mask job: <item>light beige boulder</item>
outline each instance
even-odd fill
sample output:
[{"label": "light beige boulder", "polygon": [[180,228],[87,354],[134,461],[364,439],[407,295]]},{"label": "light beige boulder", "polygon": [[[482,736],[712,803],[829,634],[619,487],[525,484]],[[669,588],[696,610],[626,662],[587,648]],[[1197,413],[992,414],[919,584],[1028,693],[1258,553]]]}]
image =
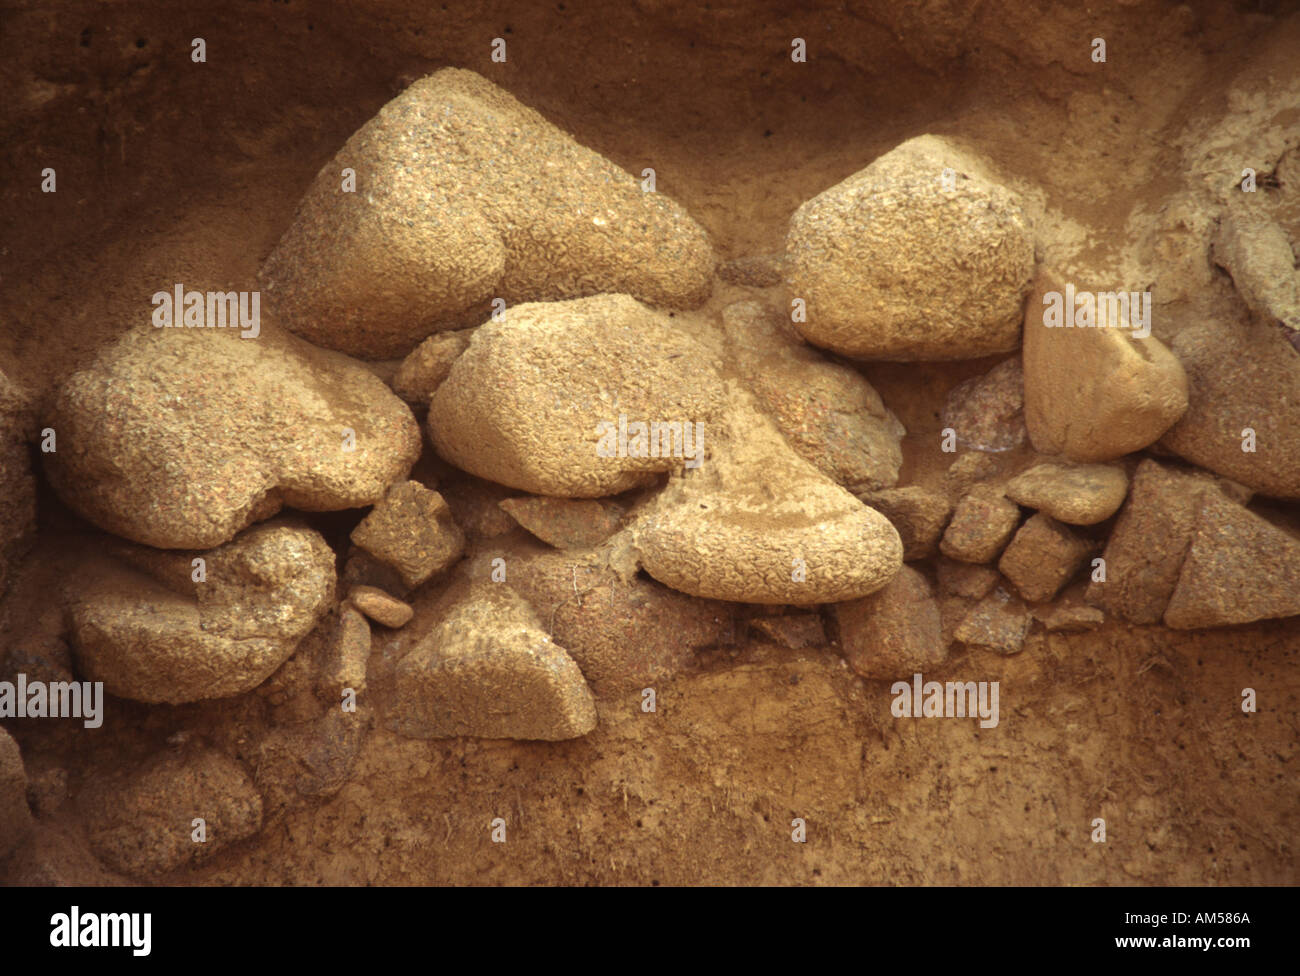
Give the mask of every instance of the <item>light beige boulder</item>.
[{"label": "light beige boulder", "polygon": [[1021,505],[1035,509],[1061,522],[1076,525],[1091,525],[1104,521],[1118,511],[1128,491],[1128,478],[1123,468],[1115,465],[1069,465],[1047,463],[1036,465],[1013,478],[1005,488],[1006,495]]}]

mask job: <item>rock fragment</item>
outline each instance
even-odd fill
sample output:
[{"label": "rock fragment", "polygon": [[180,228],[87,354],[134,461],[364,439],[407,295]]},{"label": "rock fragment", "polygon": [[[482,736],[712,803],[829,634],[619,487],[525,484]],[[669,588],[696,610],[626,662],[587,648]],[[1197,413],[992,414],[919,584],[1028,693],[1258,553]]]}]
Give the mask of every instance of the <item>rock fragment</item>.
[{"label": "rock fragment", "polygon": [[988,178],[978,161],[941,138],[926,135],[905,142],[853,176],[804,203],[791,218],[787,239],[785,271],[790,294],[806,301],[806,321],[798,327],[810,342],[848,356],[895,361],[958,360],[1009,352],[1019,345],[1022,308],[1034,265],[1034,240],[1018,195]]},{"label": "rock fragment", "polygon": [[935,553],[941,535],[952,512],[952,506],[945,497],[920,486],[905,486],[877,491],[855,493],[862,502],[885,516],[898,531],[903,544],[904,561],[928,558]]},{"label": "rock fragment", "polygon": [[940,664],[947,656],[939,609],[929,582],[922,574],[905,565],[888,585],[875,593],[858,600],[837,604],[834,609],[839,626],[842,652],[855,672],[867,679],[888,679],[904,677]]},{"label": "rock fragment", "polygon": [[1128,480],[1123,468],[1112,465],[1065,465],[1048,463],[1034,466],[1012,479],[1006,487],[1006,495],[1021,505],[1035,509],[1061,522],[1076,525],[1092,525],[1103,521],[1118,511],[1128,491]]},{"label": "rock fragment", "polygon": [[470,331],[464,330],[437,334],[426,339],[402,361],[393,378],[392,385],[394,392],[408,403],[428,404],[437,388],[447,377],[455,361],[468,347]]},{"label": "rock fragment", "polygon": [[408,587],[418,586],[454,562],[464,550],[464,535],[453,519],[449,507],[441,495],[414,481],[405,481],[394,486],[351,533],[351,540],[355,545],[397,570]]},{"label": "rock fragment", "polygon": [[1076,603],[1068,604],[1053,604],[1033,609],[1033,616],[1042,623],[1048,632],[1082,632],[1095,629],[1104,623],[1105,617],[1103,611],[1097,608]]},{"label": "rock fragment", "polygon": [[535,537],[559,549],[589,548],[601,544],[619,529],[624,512],[623,508],[615,503],[601,500],[579,500],[539,497],[521,497],[502,500],[500,507]]},{"label": "rock fragment", "polygon": [[18,744],[8,732],[0,727],[0,863],[22,843],[32,831],[33,821],[27,799],[27,779]]},{"label": "rock fragment", "polygon": [[957,445],[963,449],[999,453],[1013,449],[1025,443],[1027,435],[1024,418],[1024,380],[1020,357],[1003,361],[983,375],[962,381],[949,392],[942,413],[943,426],[954,431]]},{"label": "rock fragment", "polygon": [[1293,331],[1300,331],[1300,274],[1296,267],[1296,258],[1285,230],[1263,213],[1243,209],[1225,214],[1220,220],[1213,239],[1213,260],[1231,275],[1234,285],[1251,311],[1268,320],[1280,321]]},{"label": "rock fragment", "polygon": [[413,616],[413,607],[376,587],[360,585],[351,587],[348,596],[349,602],[367,617],[385,627],[396,629],[405,625]]},{"label": "rock fragment", "polygon": [[1067,526],[1044,514],[1038,513],[1029,518],[1018,531],[1000,558],[998,568],[1015,586],[1020,595],[1026,600],[1035,603],[1051,600],[1076,574],[1092,551],[1091,543],[1075,534]]},{"label": "rock fragment", "polygon": [[755,617],[749,621],[750,628],[776,644],[791,650],[802,650],[807,648],[824,646],[827,641],[821,618],[819,614],[805,613],[803,614],[785,614]]},{"label": "rock fragment", "polygon": [[368,662],[372,647],[372,634],[365,615],[355,607],[346,603],[341,606],[337,625],[315,681],[319,697],[336,704],[345,688],[359,693],[366,688]]},{"label": "rock fragment", "polygon": [[737,258],[721,263],[716,271],[720,279],[730,284],[762,288],[774,287],[782,282],[782,264],[783,256],[779,254],[764,254]]},{"label": "rock fragment", "polygon": [[942,557],[935,561],[940,590],[945,594],[973,600],[982,599],[997,585],[1001,577],[997,570],[988,565],[961,562]]},{"label": "rock fragment", "polygon": [[941,552],[950,558],[969,563],[988,563],[997,558],[1017,528],[1020,518],[1020,508],[1006,497],[1002,490],[989,485],[976,485],[958,503],[940,544]]},{"label": "rock fragment", "polygon": [[1031,622],[1030,613],[1023,603],[1000,586],[984,598],[970,611],[954,633],[955,638],[965,644],[991,650],[1004,655],[1016,654],[1022,650]]},{"label": "rock fragment", "polygon": [[35,482],[22,429],[25,400],[17,387],[0,371],[0,496],[5,502],[0,508],[0,597],[7,591],[13,569],[24,554],[35,534],[36,498]]}]

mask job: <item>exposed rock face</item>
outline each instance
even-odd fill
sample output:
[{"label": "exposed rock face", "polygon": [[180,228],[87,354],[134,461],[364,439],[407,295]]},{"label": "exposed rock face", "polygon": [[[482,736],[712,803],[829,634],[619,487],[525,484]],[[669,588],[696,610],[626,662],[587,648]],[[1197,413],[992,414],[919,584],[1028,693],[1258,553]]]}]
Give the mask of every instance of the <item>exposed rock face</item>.
[{"label": "exposed rock face", "polygon": [[1062,455],[1079,462],[1111,461],[1154,443],[1182,416],[1188,404],[1188,377],[1174,355],[1156,337],[1133,338],[1131,329],[1118,327],[1100,309],[1098,314],[1103,324],[1088,327],[1048,326],[1046,317],[1052,293],[1066,295],[1065,284],[1047,275],[1041,275],[1026,308],[1023,352],[1026,426],[1034,448],[1043,454]]},{"label": "exposed rock face", "polygon": [[[112,868],[133,878],[148,879],[167,874],[187,864],[197,864],[261,829],[262,801],[247,773],[236,762],[213,750],[196,745],[158,754],[128,774],[116,773],[94,779],[78,801],[90,827],[90,843],[96,855]],[[203,843],[194,840],[195,819],[203,819]]]},{"label": "exposed rock face", "polygon": [[957,640],[969,645],[990,650],[1005,655],[1017,654],[1022,650],[1031,622],[1031,617],[1027,607],[1017,598],[999,586],[982,599],[969,613],[957,628],[954,635]]},{"label": "exposed rock face", "polygon": [[447,567],[460,556],[464,548],[464,534],[453,519],[449,507],[441,495],[414,481],[406,481],[394,486],[352,532],[351,539],[354,544],[397,571],[407,587],[416,587]]},{"label": "exposed rock face", "polygon": [[807,302],[806,321],[797,325],[808,341],[851,357],[905,361],[966,359],[1013,351],[1019,343],[1022,309],[1034,266],[1034,241],[1018,195],[987,178],[979,162],[939,137],[923,136],[905,142],[858,173],[803,204],[792,217],[787,238],[785,271],[790,294]]},{"label": "exposed rock face", "polygon": [[1042,513],[1034,514],[1019,530],[999,559],[998,568],[1014,585],[1024,599],[1035,603],[1051,600],[1078,571],[1092,551],[1092,545],[1061,523]]},{"label": "exposed rock face", "polygon": [[499,506],[535,537],[560,549],[587,548],[598,545],[618,531],[624,511],[620,506],[612,502],[592,500],[576,500],[540,497],[522,497],[503,500]]},{"label": "exposed rock face", "polygon": [[[354,134],[318,175],[260,274],[268,303],[298,333],[320,345],[375,359],[403,355],[432,332],[482,321],[493,297],[509,304],[574,298],[602,292],[627,293],[657,306],[692,307],[708,296],[716,259],[705,233],[679,206],[580,144],[503,90],[470,71],[447,68],[415,83]],[[356,192],[341,192],[345,168],[355,170]]]},{"label": "exposed rock face", "polygon": [[1265,213],[1243,208],[1223,215],[1212,240],[1214,261],[1230,273],[1236,288],[1251,311],[1265,319],[1281,321],[1292,330],[1300,330],[1300,274],[1296,267],[1296,258],[1285,231]]},{"label": "exposed rock face", "polygon": [[564,649],[553,643],[529,605],[505,584],[484,583],[455,587],[444,601],[445,616],[396,667],[393,699],[388,707],[387,726],[402,735],[421,739],[465,736],[558,741],[583,736],[597,725],[594,699],[578,666]]},{"label": "exposed rock face", "polygon": [[671,326],[668,319],[625,295],[603,295],[569,302],[528,304],[511,309],[503,321],[482,325],[431,400],[428,422],[429,435],[443,458],[474,475],[533,494],[588,498],[614,494],[649,483],[657,473],[680,468],[708,446],[711,426],[722,403],[722,388],[707,350]]},{"label": "exposed rock face", "polygon": [[834,607],[839,626],[842,652],[856,673],[866,678],[881,679],[901,678],[937,665],[947,658],[947,648],[943,638],[940,611],[929,582],[923,575],[910,567],[904,566],[890,583],[875,594]]},{"label": "exposed rock face", "polygon": [[1020,508],[1007,498],[1002,490],[990,485],[981,484],[976,486],[959,501],[940,544],[941,552],[950,558],[969,563],[988,563],[997,558],[1017,528],[1020,518]]},{"label": "exposed rock face", "polygon": [[0,727],[0,862],[25,841],[34,825],[27,799],[27,778],[17,742],[4,729]]},{"label": "exposed rock face", "polygon": [[446,379],[455,361],[466,349],[472,332],[465,330],[438,334],[426,339],[402,361],[393,378],[392,389],[407,403],[428,404],[438,386]]},{"label": "exposed rock face", "polygon": [[1235,328],[1216,322],[1183,330],[1172,344],[1191,381],[1191,402],[1181,421],[1162,439],[1161,444],[1189,461],[1237,481],[1267,495],[1284,499],[1300,499],[1300,357],[1273,323],[1254,322]]},{"label": "exposed rock face", "polygon": [[[225,546],[203,553],[174,553],[123,545],[116,549],[123,562],[103,557],[87,565],[82,576],[66,588],[72,641],[78,664],[88,680],[101,680],[111,694],[144,702],[173,704],[236,695],[256,687],[281,665],[330,607],[335,589],[334,554],[319,533],[304,527],[276,522],[252,527]],[[200,558],[206,579],[196,580]]]},{"label": "exposed rock face", "polygon": [[753,618],[749,623],[751,631],[755,632],[783,647],[793,650],[801,650],[825,645],[827,641],[821,618],[817,613],[802,613]]},{"label": "exposed rock face", "polygon": [[411,620],[414,608],[379,588],[362,585],[351,587],[348,596],[349,601],[370,619],[388,628],[400,628]]},{"label": "exposed rock face", "polygon": [[904,559],[908,561],[925,558],[935,553],[940,537],[952,512],[952,506],[945,497],[919,486],[908,486],[858,494],[859,499],[885,516],[899,532],[904,548]]},{"label": "exposed rock face", "polygon": [[1118,510],[1127,494],[1128,480],[1122,467],[1110,465],[1063,465],[1050,463],[1037,465],[1020,474],[1006,485],[1006,494],[1019,504],[1035,509],[1059,521],[1075,525],[1091,525],[1104,521]]},{"label": "exposed rock face", "polygon": [[228,330],[143,328],[130,331],[83,370],[72,375],[59,391],[49,424],[57,433],[57,452],[42,455],[51,484],[70,507],[101,528],[139,543],[161,548],[200,549],[221,545],[251,523],[270,517],[285,505],[308,511],[332,511],[372,504],[409,471],[421,448],[419,429],[409,410],[376,376],[348,359],[264,328],[257,338],[245,339]]},{"label": "exposed rock face", "polygon": [[0,499],[4,500],[0,508],[0,597],[6,592],[13,568],[31,542],[35,527],[35,485],[22,428],[24,400],[18,388],[0,371]]},{"label": "exposed rock face", "polygon": [[957,445],[963,449],[990,452],[1003,452],[1020,446],[1028,438],[1024,417],[1024,387],[1023,370],[1020,357],[1003,361],[983,375],[963,381],[949,392],[942,414],[943,425],[954,432]]},{"label": "exposed rock face", "polygon": [[895,485],[902,462],[900,442],[906,431],[873,388],[857,371],[831,362],[803,343],[785,315],[749,300],[733,304],[724,311],[723,320],[733,359],[749,386],[796,452],[840,485],[861,491]]}]

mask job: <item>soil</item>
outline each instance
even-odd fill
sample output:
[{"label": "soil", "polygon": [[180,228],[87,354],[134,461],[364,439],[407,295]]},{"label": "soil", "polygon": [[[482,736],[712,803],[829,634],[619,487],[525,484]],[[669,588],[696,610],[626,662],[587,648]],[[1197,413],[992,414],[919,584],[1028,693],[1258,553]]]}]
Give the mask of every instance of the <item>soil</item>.
[{"label": "soil", "polygon": [[[9,5],[0,37],[2,196],[0,369],[27,392],[29,437],[59,382],[138,319],[139,299],[160,281],[217,280],[247,290],[314,175],[352,132],[413,80],[448,64],[478,71],[632,174],[653,166],[659,187],[707,227],[722,260],[781,252],[788,217],[803,202],[915,134],[949,135],[980,151],[1035,208],[1044,262],[1133,277],[1174,268],[1156,334],[1167,341],[1182,323],[1231,308],[1226,286],[1181,288],[1176,262],[1148,249],[1168,203],[1204,187],[1192,148],[1254,131],[1297,143],[1300,110],[1273,111],[1282,94],[1299,108],[1300,17],[1286,4],[1116,2],[1079,10],[1018,2],[806,5],[775,1],[597,3],[209,2],[72,3]],[[331,797],[293,805],[258,835],[164,881],[188,884],[1238,884],[1300,881],[1300,794],[1293,768],[1300,736],[1300,626],[1296,619],[1192,633],[1115,622],[1081,635],[1035,632],[1019,656],[957,649],[933,679],[1001,681],[1001,724],[894,719],[888,682],[863,682],[831,647],[788,651],[747,632],[657,688],[657,712],[642,712],[640,694],[598,700],[597,730],[568,743],[404,739],[372,723],[350,781]],[[180,731],[212,742],[236,758],[271,717],[256,694],[193,706],[146,706],[112,698],[104,729],[8,721],[31,779],[66,769],[68,799],[41,813],[34,837],[0,869],[5,882],[122,883],[90,855],[76,797],[90,776],[142,758]],[[84,527],[41,482],[37,542],[0,607],[3,647],[26,646],[60,629],[52,595],[88,552]],[[901,484],[940,486],[951,457],[938,450],[945,393],[999,360],[858,366],[908,429]],[[704,316],[762,291],[719,281]],[[312,517],[333,543],[361,516]],[[55,167],[59,192],[40,193],[39,172]],[[807,38],[808,63],[791,62],[792,37]],[[190,38],[206,39],[207,63],[190,61]],[[1004,472],[1027,464],[1027,451],[997,458]],[[1241,689],[1257,689],[1259,711],[1242,713]],[[490,821],[506,819],[508,843],[491,843]],[[1091,38],[1107,39],[1108,62],[1091,61]],[[492,38],[507,40],[507,63],[490,61]],[[791,843],[793,819],[806,821],[807,844]],[[1093,819],[1106,819],[1106,842],[1093,843]]]}]

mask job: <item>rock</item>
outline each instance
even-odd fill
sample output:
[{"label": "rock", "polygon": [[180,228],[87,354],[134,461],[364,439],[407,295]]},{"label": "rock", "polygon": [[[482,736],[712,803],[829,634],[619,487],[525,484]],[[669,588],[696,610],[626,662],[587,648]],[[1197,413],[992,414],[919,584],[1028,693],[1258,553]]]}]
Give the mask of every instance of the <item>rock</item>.
[{"label": "rock", "polygon": [[381,589],[368,586],[353,586],[349,592],[348,599],[358,610],[375,622],[392,629],[400,628],[410,621],[413,615],[413,608],[408,604],[390,595]]},{"label": "rock", "polygon": [[[432,332],[483,321],[491,299],[502,298],[508,305],[625,292],[659,307],[695,307],[709,296],[716,259],[704,230],[661,192],[644,192],[640,181],[577,142],[502,89],[472,72],[448,67],[416,82],[355,133],[318,175],[260,274],[267,303],[297,332],[317,344],[373,359],[404,354]],[[356,193],[339,192],[344,167],[356,171]]]},{"label": "rock", "polygon": [[1027,435],[1024,418],[1024,381],[1021,360],[1017,357],[1002,362],[984,374],[961,382],[948,393],[942,413],[942,425],[954,431],[957,445],[963,449],[999,453],[1013,449],[1025,443]]},{"label": "rock", "polygon": [[1134,624],[1154,624],[1160,622],[1174,590],[1190,544],[1203,491],[1214,490],[1211,480],[1168,467],[1145,459],[1135,472],[1127,504],[1122,510],[1103,552],[1106,582],[1091,582],[1086,594],[1086,601]]},{"label": "rock", "polygon": [[441,495],[414,481],[405,481],[394,486],[351,533],[351,541],[360,548],[397,570],[406,586],[416,587],[454,562],[463,552],[465,540],[463,533],[452,518],[449,507]]},{"label": "rock", "polygon": [[1037,465],[1016,476],[1006,487],[1006,495],[1021,505],[1036,509],[1059,521],[1075,525],[1092,525],[1106,520],[1118,510],[1128,492],[1128,480],[1123,468],[1112,465],[1065,465],[1050,463]]},{"label": "rock", "polygon": [[981,600],[969,613],[958,627],[954,635],[957,640],[971,646],[988,649],[1004,655],[1016,654],[1022,650],[1031,622],[1030,614],[1022,602],[999,587]]},{"label": "rock", "polygon": [[428,404],[437,388],[447,377],[455,360],[467,349],[471,330],[440,333],[426,339],[402,361],[393,378],[392,387],[395,393],[409,403]]},{"label": "rock", "polygon": [[717,270],[718,278],[730,284],[762,288],[774,287],[782,282],[782,266],[783,256],[779,254],[765,254],[737,258],[720,264]]},{"label": "rock", "polygon": [[[88,827],[90,844],[96,855],[113,869],[134,878],[150,880],[188,865],[197,865],[227,847],[260,831],[262,820],[262,800],[240,764],[207,747],[192,745],[158,754],[127,774],[119,771],[96,775],[78,801]],[[194,820],[202,818],[205,841],[193,840]]]},{"label": "rock", "polygon": [[[1183,330],[1174,341],[1172,348],[1186,369],[1191,383],[1191,401],[1185,415],[1162,440],[1160,445],[1194,463],[1275,498],[1300,500],[1300,357],[1274,325],[1256,321],[1238,328],[1212,323]],[[1243,433],[1248,429],[1253,431],[1253,445]]]},{"label": "rock", "polygon": [[1300,330],[1300,275],[1296,269],[1296,258],[1285,231],[1265,213],[1242,209],[1225,214],[1220,220],[1212,244],[1214,261],[1231,275],[1234,285],[1251,311],[1265,319],[1282,321],[1290,330]]},{"label": "rock", "polygon": [[982,599],[997,585],[1001,577],[997,570],[987,565],[960,562],[941,557],[935,562],[940,589],[944,594],[975,600]]},{"label": "rock", "polygon": [[350,545],[348,550],[341,582],[346,587],[359,585],[374,587],[404,599],[408,596],[413,587],[407,585],[398,571],[355,545]]},{"label": "rock", "polygon": [[894,576],[902,562],[902,544],[897,532],[884,516],[867,507],[792,451],[771,420],[761,413],[749,394],[729,383],[729,404],[713,448],[701,467],[671,480],[642,512],[633,527],[641,564],[650,575],[671,587],[699,597],[745,603],[806,605],[841,602],[876,592]]},{"label": "rock", "polygon": [[372,504],[408,471],[421,450],[420,431],[408,408],[373,375],[347,359],[269,330],[265,324],[257,339],[243,339],[228,330],[134,328],[60,388],[49,425],[57,431],[57,452],[43,455],[51,484],[69,506],[100,528],[140,543],[162,548],[205,549],[223,544],[248,525],[269,517],[285,505],[308,511],[333,511]]},{"label": "rock", "polygon": [[[31,776],[27,788],[27,799],[32,810],[38,817],[47,817],[56,813],[68,797],[68,774],[66,769],[59,767],[53,767]],[[0,859],[3,858],[3,843],[0,843]],[[5,830],[0,827],[0,836],[4,836]]]},{"label": "rock", "polygon": [[481,583],[453,588],[444,602],[446,616],[397,666],[394,696],[389,708],[386,726],[401,735],[421,739],[465,736],[553,741],[581,737],[596,726],[594,699],[578,666],[562,647],[555,645],[528,604],[505,584]]},{"label": "rock", "polygon": [[[978,162],[939,137],[923,136],[905,142],[853,176],[804,203],[791,218],[787,239],[785,271],[790,294],[806,301],[806,321],[797,326],[810,342],[851,357],[898,361],[959,360],[1010,352],[1018,347],[1023,304],[1034,266],[1034,241],[1018,195],[987,179]],[[953,169],[953,188],[944,188],[943,175],[946,169]]]},{"label": "rock", "polygon": [[935,553],[940,537],[952,511],[952,506],[945,497],[920,486],[907,486],[876,491],[857,493],[857,497],[865,504],[884,515],[898,531],[903,545],[903,558],[907,561],[926,558]]},{"label": "rock", "polygon": [[988,563],[996,559],[1016,530],[1021,514],[1017,505],[1005,497],[1003,490],[987,485],[976,485],[959,501],[940,543],[940,550],[949,558],[972,563]]},{"label": "rock", "polygon": [[317,798],[332,796],[350,780],[364,737],[364,719],[361,712],[346,712],[336,705],[328,709],[322,717],[306,723],[271,730],[257,745],[251,759],[256,784],[263,797],[265,820],[274,821],[295,802],[296,797]]},{"label": "rock", "polygon": [[802,342],[783,314],[752,301],[733,303],[722,312],[733,363],[796,452],[837,483],[855,490],[886,488],[896,484],[902,463],[901,439],[907,432],[870,384],[854,369],[830,362]]},{"label": "rock", "polygon": [[508,584],[527,601],[555,642],[564,647],[579,666],[595,694],[603,699],[640,691],[693,667],[697,650],[734,642],[733,609],[726,604],[699,599],[670,589],[642,574],[625,571],[622,566],[624,540],[618,537],[598,549],[556,552],[529,542],[509,548],[486,550],[471,568],[472,579],[490,579],[492,557],[505,559]]},{"label": "rock", "polygon": [[1065,287],[1048,276],[1041,276],[1026,308],[1023,352],[1026,424],[1033,447],[1040,453],[1065,456],[1079,462],[1111,461],[1156,442],[1188,409],[1188,378],[1175,356],[1154,335],[1139,339],[1130,337],[1131,330],[1110,324],[1093,327],[1048,327],[1044,321],[1047,296],[1054,292],[1065,295]]},{"label": "rock", "polygon": [[559,549],[588,548],[599,545],[619,529],[624,512],[623,507],[611,502],[594,500],[577,500],[541,497],[523,497],[503,500],[499,506],[524,528],[539,539]]},{"label": "rock", "polygon": [[35,537],[36,491],[27,447],[23,435],[23,416],[25,412],[25,400],[16,386],[0,371],[0,496],[5,502],[0,508],[0,597],[7,591],[13,571]]},{"label": "rock", "polygon": [[980,452],[964,453],[953,461],[945,475],[945,489],[951,497],[959,498],[965,495],[980,482],[993,477],[997,474],[999,467],[998,461],[988,454]]},{"label": "rock", "polygon": [[1023,599],[1036,603],[1050,601],[1084,564],[1093,548],[1089,541],[1081,538],[1064,525],[1047,515],[1039,513],[1030,517],[1018,531],[1000,558],[998,568],[1014,585]]},{"label": "rock", "polygon": [[1200,506],[1191,542],[1178,581],[1164,614],[1164,623],[1171,628],[1186,629],[1226,626],[1262,620],[1300,615],[1300,540],[1211,489],[1201,493]]},{"label": "rock", "polygon": [[[88,561],[80,575],[65,587],[73,649],[85,679],[102,681],[109,693],[142,702],[174,704],[236,695],[255,688],[291,656],[298,643],[328,610],[334,593],[334,553],[316,531],[294,524],[277,522],[251,527],[228,544],[202,554],[166,552],[121,543],[114,551],[124,562],[102,557]],[[206,580],[195,582],[193,559],[204,559]]]},{"label": "rock", "polygon": [[368,661],[372,648],[372,634],[366,618],[358,608],[345,603],[340,608],[338,623],[319,671],[315,678],[316,691],[320,698],[333,703],[340,702],[344,689],[351,689],[358,693],[366,689]]},{"label": "rock", "polygon": [[520,526],[514,518],[500,507],[502,502],[515,495],[514,490],[480,479],[468,476],[444,487],[443,494],[457,524],[461,526],[470,542],[496,539],[518,530]]},{"label": "rock", "polygon": [[791,650],[802,650],[807,648],[824,646],[827,642],[821,618],[819,614],[806,613],[797,614],[756,617],[749,621],[750,628],[776,644]]},{"label": "rock", "polygon": [[0,727],[0,863],[4,860],[27,839],[33,827],[33,819],[27,801],[27,779],[18,744],[8,732]]},{"label": "rock", "polygon": [[922,574],[905,565],[888,585],[865,598],[836,605],[835,612],[839,627],[842,652],[856,673],[869,679],[890,679],[902,677],[936,666],[947,658],[947,648],[943,639],[940,613],[929,582]]},{"label": "rock", "polygon": [[705,348],[673,327],[670,320],[625,295],[604,295],[568,302],[512,307],[505,320],[481,326],[432,399],[427,423],[431,439],[442,458],[474,475],[534,494],[586,498],[615,494],[650,483],[658,473],[698,463],[721,399],[721,386]]},{"label": "rock", "polygon": [[1104,623],[1105,617],[1104,612],[1097,608],[1078,604],[1052,605],[1034,608],[1033,617],[1040,621],[1048,632],[1082,632],[1096,629]]}]

